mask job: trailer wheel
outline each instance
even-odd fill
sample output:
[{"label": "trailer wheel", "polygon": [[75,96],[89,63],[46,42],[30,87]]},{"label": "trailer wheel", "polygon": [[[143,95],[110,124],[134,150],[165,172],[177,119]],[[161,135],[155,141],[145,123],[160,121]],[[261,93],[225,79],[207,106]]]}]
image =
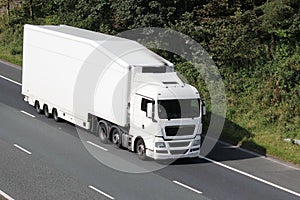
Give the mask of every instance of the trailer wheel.
[{"label": "trailer wheel", "polygon": [[120,129],[116,128],[113,128],[112,132],[111,133],[111,140],[114,145],[120,148],[122,145],[121,133]]},{"label": "trailer wheel", "polygon": [[100,140],[102,143],[107,144],[108,142],[109,137],[107,125],[103,123],[100,123],[98,128],[98,132]]},{"label": "trailer wheel", "polygon": [[44,111],[44,115],[48,118],[52,117],[51,116],[51,113],[50,115],[48,107],[45,103],[43,110]]},{"label": "trailer wheel", "polygon": [[136,144],[136,148],[135,149],[139,159],[142,160],[146,160],[146,149],[143,139],[140,138],[140,140],[139,138]]},{"label": "trailer wheel", "polygon": [[62,120],[58,117],[58,113],[56,108],[53,108],[52,113],[53,117],[56,122],[60,122]]},{"label": "trailer wheel", "polygon": [[37,113],[40,114],[42,113],[42,111],[40,107],[40,105],[38,101],[35,101],[35,105],[34,106],[36,110]]}]

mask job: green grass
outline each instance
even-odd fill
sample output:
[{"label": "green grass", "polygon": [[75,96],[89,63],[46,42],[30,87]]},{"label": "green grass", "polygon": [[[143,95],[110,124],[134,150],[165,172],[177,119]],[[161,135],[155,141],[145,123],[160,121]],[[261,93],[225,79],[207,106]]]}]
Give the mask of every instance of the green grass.
[{"label": "green grass", "polygon": [[[299,119],[292,110],[289,109],[289,105],[285,103],[281,104],[273,103],[263,108],[264,101],[258,101],[256,97],[262,94],[264,96],[267,92],[253,88],[252,90],[242,93],[232,93],[228,92],[227,94],[229,98],[233,99],[233,102],[229,101],[228,108],[227,118],[232,119],[226,121],[222,135],[222,139],[231,143],[256,152],[274,157],[296,164],[300,164],[300,146],[290,143],[284,142],[283,139],[288,137],[300,139],[300,126]],[[287,116],[291,116],[291,119],[286,120]]]},{"label": "green grass", "polygon": [[300,69],[299,58],[296,54],[270,64],[268,63],[264,65],[248,71],[246,69],[231,73],[230,79],[225,77],[226,92],[227,98],[227,120],[222,135],[223,139],[230,142],[252,150],[296,164],[300,164],[300,146],[283,141],[284,138],[300,139],[300,102],[299,97],[300,91],[299,82],[299,75],[297,75],[297,69]]},{"label": "green grass", "polygon": [[23,65],[22,64],[22,55],[20,54],[12,55],[11,53],[12,49],[2,46],[0,46],[0,59],[10,62],[19,66]]}]

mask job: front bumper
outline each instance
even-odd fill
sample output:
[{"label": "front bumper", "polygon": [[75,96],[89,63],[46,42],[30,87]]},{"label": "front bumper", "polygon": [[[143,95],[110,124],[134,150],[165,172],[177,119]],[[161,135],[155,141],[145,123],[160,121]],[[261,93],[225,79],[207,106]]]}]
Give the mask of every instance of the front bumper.
[{"label": "front bumper", "polygon": [[[194,146],[193,145],[195,139],[183,140],[179,140],[165,141],[162,139],[156,139],[156,142],[161,142],[161,141],[165,142],[166,146],[165,148],[154,148],[154,150],[153,151],[148,149],[146,151],[146,155],[156,160],[172,159],[183,158],[192,158],[199,157],[200,153],[200,145]],[[199,139],[201,138],[196,138]]]}]

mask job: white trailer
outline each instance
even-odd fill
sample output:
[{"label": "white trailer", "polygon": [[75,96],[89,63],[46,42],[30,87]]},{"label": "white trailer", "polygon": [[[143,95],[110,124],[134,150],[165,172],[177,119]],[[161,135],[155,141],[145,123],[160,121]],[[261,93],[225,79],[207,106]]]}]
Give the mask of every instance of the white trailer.
[{"label": "white trailer", "polygon": [[147,156],[156,159],[166,159],[182,157],[198,157],[200,150],[200,137],[202,130],[203,103],[197,90],[193,87],[182,82],[174,71],[173,64],[159,56],[135,41],[72,27],[63,25],[57,26],[44,26],[24,25],[22,86],[22,93],[26,102],[35,107],[38,113],[43,113],[48,117],[52,117],[57,121],[63,119],[83,128],[99,134],[100,141],[104,143],[111,142],[116,145],[124,147],[137,152],[139,158],[143,159]]}]

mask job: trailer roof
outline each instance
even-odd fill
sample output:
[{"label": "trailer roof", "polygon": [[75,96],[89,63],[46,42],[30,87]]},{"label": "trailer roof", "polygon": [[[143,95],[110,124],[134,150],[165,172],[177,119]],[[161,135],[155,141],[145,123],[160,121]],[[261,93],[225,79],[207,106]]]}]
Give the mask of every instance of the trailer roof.
[{"label": "trailer roof", "polygon": [[65,25],[61,25],[57,26],[53,25],[46,25],[42,26],[38,26],[38,27],[54,31],[70,35],[78,37],[95,41],[103,41],[108,40],[114,38],[114,40],[128,40],[126,39],[117,37],[110,35],[92,31],[87,30],[69,26]]},{"label": "trailer roof", "polygon": [[123,38],[101,33],[78,28],[65,25],[53,26],[55,25],[48,25],[38,26],[26,25],[28,26],[40,28],[52,31],[61,34],[66,35],[70,35],[76,38],[92,41],[91,42],[101,48],[105,48],[111,56],[112,56],[116,59],[121,59],[126,63],[131,66],[147,66],[158,67],[162,66],[167,65],[171,66],[172,64],[168,61],[151,51],[142,45],[135,41]]}]

